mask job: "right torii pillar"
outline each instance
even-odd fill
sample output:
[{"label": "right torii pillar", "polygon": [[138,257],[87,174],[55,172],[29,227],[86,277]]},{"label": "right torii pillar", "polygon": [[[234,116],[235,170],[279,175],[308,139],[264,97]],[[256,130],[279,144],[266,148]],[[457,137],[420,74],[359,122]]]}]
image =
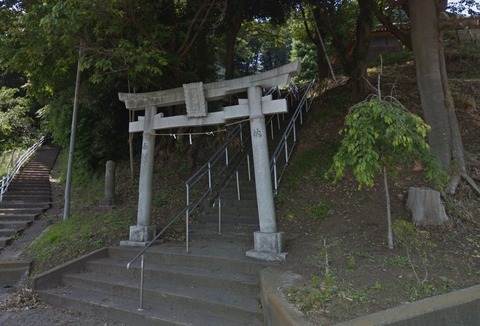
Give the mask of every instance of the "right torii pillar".
[{"label": "right torii pillar", "polygon": [[260,230],[254,233],[254,249],[247,251],[246,255],[250,257],[266,260],[274,261],[285,260],[287,254],[284,250],[284,233],[277,231],[272,182],[271,176],[266,129],[265,122],[265,117],[262,111],[262,91],[260,87],[253,86],[248,88],[248,100],[252,147],[253,157],[259,222]]}]

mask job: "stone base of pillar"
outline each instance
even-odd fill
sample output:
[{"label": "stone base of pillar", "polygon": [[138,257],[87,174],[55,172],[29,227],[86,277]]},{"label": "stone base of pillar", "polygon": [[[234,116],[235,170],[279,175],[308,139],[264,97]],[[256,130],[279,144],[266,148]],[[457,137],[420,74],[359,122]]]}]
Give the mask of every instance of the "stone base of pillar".
[{"label": "stone base of pillar", "polygon": [[286,261],[287,252],[283,252],[285,245],[284,232],[268,233],[258,231],[254,233],[254,249],[246,252],[246,256],[262,260],[271,261]]},{"label": "stone base of pillar", "polygon": [[103,199],[98,202],[96,207],[101,208],[116,208],[117,206],[116,200],[114,199]]},{"label": "stone base of pillar", "polygon": [[154,239],[155,235],[156,229],[155,225],[144,226],[140,225],[131,225],[130,228],[129,241],[121,241],[120,244],[122,246],[146,246],[150,241]]}]

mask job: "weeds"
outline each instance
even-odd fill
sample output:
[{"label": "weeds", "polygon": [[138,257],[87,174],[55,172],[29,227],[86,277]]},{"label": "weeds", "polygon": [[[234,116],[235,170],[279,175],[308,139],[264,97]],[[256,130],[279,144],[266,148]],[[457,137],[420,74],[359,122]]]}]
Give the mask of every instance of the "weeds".
[{"label": "weeds", "polygon": [[[402,220],[396,220],[392,226],[398,242],[405,251],[407,258],[409,264],[415,277],[418,287],[424,292],[423,288],[428,278],[428,265],[429,261],[428,258],[429,250],[435,247],[434,243],[430,241],[428,232],[426,231],[416,229],[412,224]],[[420,266],[417,266],[414,261],[414,255],[416,255],[419,261]],[[423,269],[423,276],[419,276],[419,268]]]},{"label": "weeds", "polygon": [[397,256],[393,257],[385,257],[382,262],[383,265],[385,266],[404,267],[409,266],[409,261],[407,257],[401,256]]},{"label": "weeds", "polygon": [[327,203],[322,201],[319,201],[319,202],[311,206],[307,209],[308,216],[312,219],[319,221],[323,221],[324,220],[329,216],[332,211],[330,206],[331,205]]}]

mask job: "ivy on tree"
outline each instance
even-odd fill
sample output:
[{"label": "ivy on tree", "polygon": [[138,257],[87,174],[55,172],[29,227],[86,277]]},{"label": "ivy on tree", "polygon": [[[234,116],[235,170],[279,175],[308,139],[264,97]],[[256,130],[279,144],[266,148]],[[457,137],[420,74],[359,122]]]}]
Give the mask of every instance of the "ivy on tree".
[{"label": "ivy on tree", "polygon": [[326,176],[334,176],[334,182],[338,182],[350,168],[359,184],[359,190],[364,186],[370,187],[374,186],[374,178],[379,172],[383,172],[387,204],[388,232],[388,246],[393,249],[393,235],[391,229],[390,200],[388,190],[387,174],[393,177],[397,176],[399,164],[411,164],[415,161],[422,162],[427,179],[438,187],[444,187],[448,182],[448,174],[443,170],[430,152],[426,139],[427,133],[430,128],[420,117],[410,112],[399,102],[393,98],[386,100],[374,97],[367,101],[361,102],[351,107],[345,119],[345,126],[340,133],[344,135],[338,151],[333,158],[333,163]]}]

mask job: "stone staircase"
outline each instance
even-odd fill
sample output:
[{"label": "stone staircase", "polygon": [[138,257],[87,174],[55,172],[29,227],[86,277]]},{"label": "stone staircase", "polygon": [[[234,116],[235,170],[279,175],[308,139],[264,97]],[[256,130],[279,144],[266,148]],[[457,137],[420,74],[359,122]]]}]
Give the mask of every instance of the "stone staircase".
[{"label": "stone staircase", "polygon": [[51,206],[51,193],[49,177],[51,168],[53,167],[59,152],[59,148],[47,144],[37,149],[35,153],[25,165],[20,170],[9,185],[8,190],[3,196],[0,208],[0,293],[6,289],[13,287],[29,273],[31,262],[22,260],[18,258],[18,248],[11,251],[8,250],[15,246],[6,247],[14,242],[17,238],[21,237],[23,232],[34,223],[35,219]]},{"label": "stone staircase", "polygon": [[30,226],[36,218],[51,206],[51,193],[49,175],[59,153],[59,148],[49,145],[44,145],[38,149],[34,155],[17,174],[12,181],[0,204],[0,249],[4,248],[23,232],[26,228]]},{"label": "stone staircase", "polygon": [[128,271],[126,265],[140,250],[134,247],[114,247],[106,248],[40,276],[34,280],[34,288],[41,298],[53,305],[92,314],[131,325],[262,325],[263,316],[260,304],[259,271],[270,264],[250,259],[245,256],[245,252],[253,245],[250,241],[252,229],[247,227],[229,226],[222,235],[217,235],[215,227],[210,224],[197,224],[192,227],[189,254],[185,253],[185,244],[172,242],[154,246],[149,249],[145,257],[145,280],[143,310],[138,310],[140,297],[140,262],[135,263]]}]

